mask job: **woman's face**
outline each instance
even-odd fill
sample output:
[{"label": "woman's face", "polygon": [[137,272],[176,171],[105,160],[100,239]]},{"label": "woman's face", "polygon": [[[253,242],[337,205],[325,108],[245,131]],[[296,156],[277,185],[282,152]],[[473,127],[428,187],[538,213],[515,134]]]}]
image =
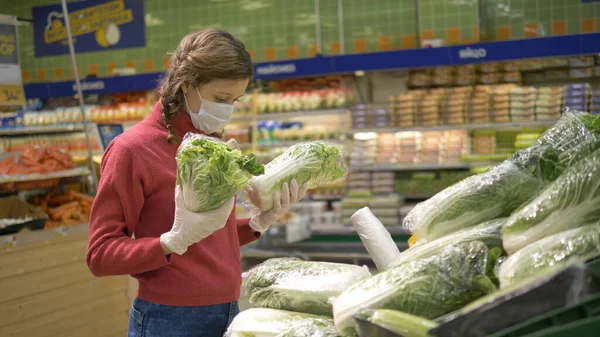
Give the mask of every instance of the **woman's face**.
[{"label": "woman's face", "polygon": [[183,86],[183,91],[190,109],[194,113],[198,113],[203,98],[212,102],[233,104],[239,100],[244,94],[249,83],[249,79],[238,80],[216,79],[196,88],[191,86]]}]

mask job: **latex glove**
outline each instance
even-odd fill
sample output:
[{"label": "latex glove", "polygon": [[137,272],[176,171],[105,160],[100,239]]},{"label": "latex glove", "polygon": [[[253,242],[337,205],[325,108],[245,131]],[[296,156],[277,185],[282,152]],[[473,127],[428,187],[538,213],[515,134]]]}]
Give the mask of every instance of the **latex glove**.
[{"label": "latex glove", "polygon": [[305,196],[308,189],[308,182],[299,187],[295,179],[288,184],[283,182],[280,192],[275,192],[273,195],[273,207],[269,210],[262,212],[250,220],[250,226],[254,231],[262,233],[266,231],[269,227],[282,217],[291,207]]},{"label": "latex glove", "polygon": [[171,230],[165,233],[160,236],[160,242],[174,253],[181,255],[186,252],[188,247],[200,241],[209,236],[218,230],[224,227],[232,211],[234,204],[234,197],[218,208],[214,210],[199,213],[195,213],[187,210],[184,204],[183,193],[181,187],[177,184],[175,192],[175,213],[174,222]]}]

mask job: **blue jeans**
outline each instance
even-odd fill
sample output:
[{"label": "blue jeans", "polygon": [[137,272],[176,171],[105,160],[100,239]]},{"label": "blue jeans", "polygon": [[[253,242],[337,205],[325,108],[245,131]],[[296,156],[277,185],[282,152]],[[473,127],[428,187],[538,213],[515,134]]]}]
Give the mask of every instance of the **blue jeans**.
[{"label": "blue jeans", "polygon": [[222,337],[232,320],[239,312],[238,303],[236,302],[216,305],[188,307],[181,306],[168,306],[153,303],[136,298],[131,309],[127,337]]}]

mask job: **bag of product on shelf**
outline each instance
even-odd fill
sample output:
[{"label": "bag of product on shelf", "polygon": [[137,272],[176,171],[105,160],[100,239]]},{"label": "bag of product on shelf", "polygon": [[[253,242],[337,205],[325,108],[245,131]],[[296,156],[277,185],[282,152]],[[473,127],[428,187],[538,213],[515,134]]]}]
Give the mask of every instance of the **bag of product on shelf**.
[{"label": "bag of product on shelf", "polygon": [[201,212],[215,209],[232,198],[243,188],[247,186],[250,178],[264,172],[264,166],[258,163],[254,155],[244,156],[239,149],[232,149],[232,142],[226,143],[216,138],[196,134],[188,133],[179,147],[177,154],[177,184],[182,187],[185,205],[187,209],[193,212]]},{"label": "bag of product on shelf", "polygon": [[345,177],[346,169],[341,148],[337,145],[321,141],[299,143],[289,148],[282,154],[266,165],[264,174],[255,177],[250,180],[248,189],[246,189],[247,206],[255,211],[272,209],[273,205],[272,194],[279,191],[283,183],[288,183],[295,179],[299,186],[307,182],[310,189],[336,182]]},{"label": "bag of product on shelf", "polygon": [[255,307],[259,307],[294,311],[320,315],[332,316],[332,306],[329,301],[331,297],[335,297],[350,286],[355,283],[371,276],[368,268],[346,264],[310,261],[305,261],[295,258],[274,258],[255,266],[243,275],[243,282],[242,289],[249,297],[250,304]]},{"label": "bag of product on shelf", "polygon": [[403,226],[417,237],[420,242],[433,240],[461,229],[470,227],[487,220],[510,215],[515,210],[535,196],[551,182],[557,179],[561,173],[596,150],[600,145],[600,117],[578,112],[566,112],[554,126],[548,130],[531,146],[517,152],[500,164],[484,172],[467,178],[443,190],[431,198],[417,205],[403,221]]}]

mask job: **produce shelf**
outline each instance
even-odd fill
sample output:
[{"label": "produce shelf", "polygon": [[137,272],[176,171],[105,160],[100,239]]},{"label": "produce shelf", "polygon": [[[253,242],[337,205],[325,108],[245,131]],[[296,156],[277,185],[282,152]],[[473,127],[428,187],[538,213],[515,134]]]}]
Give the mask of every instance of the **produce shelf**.
[{"label": "produce shelf", "polygon": [[408,164],[410,165],[402,164],[389,164],[367,165],[361,165],[351,166],[350,169],[352,171],[408,171],[431,170],[458,169],[468,169],[475,166],[486,166],[481,163],[477,163],[477,165],[468,163],[442,163],[438,164]]},{"label": "produce shelf", "polygon": [[[294,118],[315,116],[324,115],[336,115],[345,114],[349,111],[346,109],[322,109],[320,110],[292,111],[288,112],[270,113],[263,113],[256,115],[256,120],[260,121],[265,120],[273,120]],[[249,121],[254,119],[254,116],[250,115],[246,115],[242,116],[234,116],[231,121]]]},{"label": "produce shelf", "polygon": [[425,126],[398,128],[377,128],[351,129],[348,134],[367,133],[373,132],[378,133],[391,133],[413,131],[418,131],[422,132],[433,131],[464,130],[514,129],[531,128],[543,128],[552,126],[556,123],[555,119],[550,121],[536,121],[512,123],[497,123],[475,124],[452,125],[432,126],[427,127]]},{"label": "produce shelf", "polygon": [[71,235],[84,234],[88,233],[89,223],[82,223],[77,225],[73,225],[43,230],[27,231],[6,235],[0,236],[0,242],[3,242],[5,247],[25,246],[42,242],[48,242],[55,239]]},{"label": "produce shelf", "polygon": [[8,129],[0,129],[0,136],[24,135],[35,134],[43,134],[60,133],[67,132],[84,131],[84,126],[80,124],[75,124],[71,125],[62,125],[52,126],[32,127],[16,128]]},{"label": "produce shelf", "polygon": [[[269,143],[261,143],[257,144],[257,147],[261,148],[284,147],[288,147],[304,142],[316,141],[316,139],[308,139],[304,140],[281,141],[280,141]],[[336,144],[341,145],[345,144],[347,142],[345,140],[333,139],[326,139],[324,140],[318,140],[328,143]]]},{"label": "produce shelf", "polygon": [[86,168],[79,167],[81,168],[76,168],[40,174],[18,175],[0,175],[0,183],[22,182],[29,181],[34,181],[50,179],[55,179],[75,177],[84,176],[90,175],[90,171]]}]

